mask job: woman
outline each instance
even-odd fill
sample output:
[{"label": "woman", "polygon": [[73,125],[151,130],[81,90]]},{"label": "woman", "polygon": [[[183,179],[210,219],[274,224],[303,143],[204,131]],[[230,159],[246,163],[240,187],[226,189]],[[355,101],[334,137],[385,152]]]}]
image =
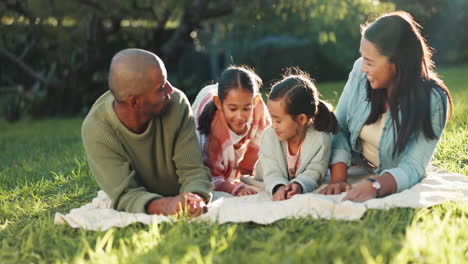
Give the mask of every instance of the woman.
[{"label": "woman", "polygon": [[[322,190],[321,194],[338,194],[344,191],[349,191],[343,200],[361,201],[384,196],[410,188],[425,176],[425,169],[432,157],[447,120],[451,114],[451,97],[447,88],[434,71],[431,50],[419,31],[420,27],[407,12],[397,11],[380,16],[376,21],[363,27],[360,48],[361,58],[356,61],[340,99],[336,111],[340,131],[333,139],[332,146],[331,169],[331,183]],[[360,183],[352,188],[347,183],[347,170],[351,163],[361,164],[372,174],[379,175]]]}]

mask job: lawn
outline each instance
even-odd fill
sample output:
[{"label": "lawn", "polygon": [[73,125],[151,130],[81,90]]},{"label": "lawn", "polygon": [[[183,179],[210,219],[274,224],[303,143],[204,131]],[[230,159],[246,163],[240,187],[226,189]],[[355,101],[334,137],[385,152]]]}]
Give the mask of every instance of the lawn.
[{"label": "lawn", "polygon": [[[179,222],[148,226],[136,224],[126,228],[115,228],[105,232],[93,232],[73,229],[67,226],[55,226],[53,222],[55,212],[65,213],[90,201],[96,194],[98,187],[90,175],[80,137],[81,118],[68,119],[53,119],[37,121],[25,121],[11,125],[0,120],[0,263],[76,263],[91,262],[114,263],[247,263],[269,263],[273,262],[286,263],[306,262],[325,263],[465,263],[468,258],[468,203],[450,203],[419,210],[399,208],[388,210],[368,210],[362,219],[355,221],[341,221],[306,218],[283,220],[270,225],[242,224],[191,223],[185,220]],[[442,69],[440,73],[451,91],[454,101],[454,116],[448,125],[437,151],[433,164],[451,171],[468,175],[468,76],[468,66]],[[317,84],[326,99],[335,104],[343,86],[343,82]]]}]

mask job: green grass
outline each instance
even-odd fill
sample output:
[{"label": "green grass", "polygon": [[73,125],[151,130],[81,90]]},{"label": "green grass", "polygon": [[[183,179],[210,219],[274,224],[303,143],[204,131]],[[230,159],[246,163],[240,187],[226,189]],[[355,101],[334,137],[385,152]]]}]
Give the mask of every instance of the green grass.
[{"label": "green grass", "polygon": [[[241,224],[191,223],[185,220],[179,222],[148,226],[136,224],[126,228],[115,228],[105,232],[93,232],[73,229],[67,226],[57,226],[53,224],[54,212],[64,213],[91,201],[98,189],[90,174],[80,139],[81,118],[70,119],[54,119],[38,121],[25,121],[12,125],[0,121],[0,263],[77,263],[90,262],[113,263],[220,263],[269,262],[292,263],[299,262],[332,263],[464,263],[468,258],[468,205],[461,203],[448,203],[421,210],[397,208],[386,211],[369,209],[361,220],[351,222],[305,218],[279,221],[271,225]],[[468,100],[468,66],[441,70],[441,74],[451,90],[454,101],[454,115],[447,127],[433,163],[448,170],[468,175],[468,108],[465,100]],[[335,104],[345,82],[317,84],[325,98]]]}]

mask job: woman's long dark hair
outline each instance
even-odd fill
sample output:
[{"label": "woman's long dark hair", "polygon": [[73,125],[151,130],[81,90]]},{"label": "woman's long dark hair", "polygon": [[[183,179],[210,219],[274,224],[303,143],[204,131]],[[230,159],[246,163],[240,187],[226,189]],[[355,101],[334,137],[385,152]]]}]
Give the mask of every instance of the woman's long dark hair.
[{"label": "woman's long dark hair", "polygon": [[385,103],[388,102],[392,119],[393,126],[396,128],[394,156],[401,153],[404,149],[413,133],[417,136],[422,132],[426,138],[435,140],[436,136],[431,124],[431,93],[433,89],[440,93],[441,98],[447,97],[450,105],[449,110],[449,119],[451,116],[452,102],[449,90],[434,70],[434,63],[432,59],[432,51],[420,33],[421,26],[415,22],[411,15],[403,11],[397,11],[382,15],[373,22],[362,27],[363,37],[374,44],[382,55],[388,57],[391,63],[395,64],[396,71],[395,84],[388,99],[386,89],[372,89],[367,82],[368,99],[371,103],[371,113],[364,124],[374,124],[385,110]]},{"label": "woman's long dark hair", "polygon": [[297,69],[291,69],[291,73],[287,73],[283,79],[279,83],[274,84],[268,99],[273,101],[282,100],[286,108],[286,113],[292,116],[294,120],[301,114],[305,114],[310,120],[313,119],[313,125],[316,130],[331,133],[336,133],[338,130],[338,125],[337,120],[328,103],[319,99],[320,95],[312,80],[309,75]]},{"label": "woman's long dark hair", "polygon": [[[262,84],[261,78],[251,69],[245,66],[231,66],[222,72],[218,82],[218,98],[222,103],[226,97],[231,90],[238,89],[242,89],[246,91],[255,95],[258,94],[259,89]],[[210,133],[211,123],[217,110],[214,101],[210,101],[204,108],[198,119],[198,129],[201,134],[207,135]]]}]

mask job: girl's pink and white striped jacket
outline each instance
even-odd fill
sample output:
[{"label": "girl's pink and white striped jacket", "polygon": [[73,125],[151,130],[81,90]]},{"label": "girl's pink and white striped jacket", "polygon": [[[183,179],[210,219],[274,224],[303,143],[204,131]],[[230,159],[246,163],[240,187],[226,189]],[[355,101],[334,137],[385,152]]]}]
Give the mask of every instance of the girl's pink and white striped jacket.
[{"label": "girl's pink and white striped jacket", "polygon": [[[212,181],[215,186],[214,190],[227,192],[235,195],[238,190],[245,185],[240,180],[240,175],[247,174],[252,175],[256,163],[258,159],[260,137],[265,128],[271,124],[270,118],[263,101],[260,95],[254,99],[253,114],[250,122],[250,129],[244,138],[243,138],[234,146],[229,131],[229,127],[221,111],[216,111],[210,127],[210,131],[209,135],[201,135],[197,129],[197,134],[200,141],[202,150],[204,163],[210,170],[212,177]],[[218,85],[215,84],[204,87],[199,93],[192,106],[195,117],[196,128],[198,128],[198,120],[205,106],[213,100],[213,96],[217,95]],[[236,150],[239,158],[236,165]]]}]

